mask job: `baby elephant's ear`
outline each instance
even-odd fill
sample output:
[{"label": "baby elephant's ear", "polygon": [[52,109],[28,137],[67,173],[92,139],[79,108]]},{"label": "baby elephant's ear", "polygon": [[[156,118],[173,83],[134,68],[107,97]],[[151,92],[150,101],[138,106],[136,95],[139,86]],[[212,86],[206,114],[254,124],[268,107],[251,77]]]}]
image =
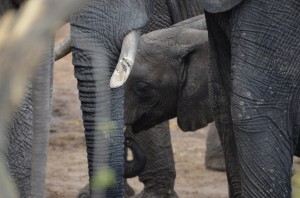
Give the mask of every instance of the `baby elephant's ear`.
[{"label": "baby elephant's ear", "polygon": [[190,28],[183,28],[179,33],[176,39],[176,54],[177,52],[179,56],[183,57],[187,55],[189,53],[200,47],[204,44],[208,42],[208,34],[206,30],[201,30]]},{"label": "baby elephant's ear", "polygon": [[189,29],[189,30],[182,32],[181,37],[178,43],[179,43],[181,50],[183,61],[182,65],[178,69],[178,73],[179,87],[177,107],[177,122],[180,128],[184,131],[193,131],[206,126],[209,123],[213,121],[212,116],[211,107],[209,102],[208,83],[208,63],[209,57],[208,48],[207,35],[206,31],[202,31]]}]

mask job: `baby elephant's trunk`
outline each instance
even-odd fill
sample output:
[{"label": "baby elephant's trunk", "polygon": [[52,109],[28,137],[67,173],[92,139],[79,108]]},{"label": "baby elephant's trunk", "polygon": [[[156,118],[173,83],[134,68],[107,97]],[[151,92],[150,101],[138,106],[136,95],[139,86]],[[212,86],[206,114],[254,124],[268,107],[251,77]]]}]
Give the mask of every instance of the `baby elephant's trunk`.
[{"label": "baby elephant's trunk", "polygon": [[[147,161],[146,155],[143,150],[138,144],[138,143],[133,140],[132,138],[128,137],[125,141],[125,149],[124,156],[125,160],[124,167],[124,178],[131,178],[136,176],[140,174],[144,169],[146,165],[146,159]],[[133,159],[131,160],[127,160],[127,148],[129,148],[131,150],[133,155]]]}]

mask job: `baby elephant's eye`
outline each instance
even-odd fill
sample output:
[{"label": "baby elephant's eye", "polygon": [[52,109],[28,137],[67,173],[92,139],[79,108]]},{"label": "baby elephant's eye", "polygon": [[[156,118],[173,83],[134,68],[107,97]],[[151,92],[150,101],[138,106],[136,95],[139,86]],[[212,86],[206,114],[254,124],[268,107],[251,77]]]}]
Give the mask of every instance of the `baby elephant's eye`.
[{"label": "baby elephant's eye", "polygon": [[148,83],[144,82],[137,82],[134,86],[134,92],[138,99],[139,104],[142,104],[147,106],[148,107],[154,107],[159,101],[159,97],[158,90],[152,85]]},{"label": "baby elephant's eye", "polygon": [[140,97],[146,97],[150,90],[149,91],[150,87],[147,83],[143,82],[138,82],[136,85],[134,90],[135,94],[136,94]]}]

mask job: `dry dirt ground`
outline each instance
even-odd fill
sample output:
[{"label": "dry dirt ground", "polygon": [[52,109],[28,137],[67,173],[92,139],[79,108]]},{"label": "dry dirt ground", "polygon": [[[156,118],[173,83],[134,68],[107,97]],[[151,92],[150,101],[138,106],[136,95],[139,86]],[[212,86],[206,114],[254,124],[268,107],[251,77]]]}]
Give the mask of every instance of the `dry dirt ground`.
[{"label": "dry dirt ground", "polygon": [[[78,192],[88,181],[87,163],[86,156],[85,145],[78,92],[76,86],[76,81],[73,74],[72,58],[69,54],[67,57],[56,62],[54,73],[53,108],[52,124],[50,138],[49,152],[47,164],[47,177],[46,181],[47,189],[46,198],[69,198],[76,197]],[[174,120],[170,122],[173,147],[177,173],[175,189],[180,197],[187,198],[220,198],[227,197],[227,187],[226,176],[224,172],[211,171],[204,168],[205,141],[207,134],[207,130],[203,129],[194,133],[184,133],[179,130]],[[142,188],[142,184],[138,182],[137,177],[128,181],[138,193]],[[68,33],[68,27],[64,27],[57,35],[57,41],[60,41]]]}]

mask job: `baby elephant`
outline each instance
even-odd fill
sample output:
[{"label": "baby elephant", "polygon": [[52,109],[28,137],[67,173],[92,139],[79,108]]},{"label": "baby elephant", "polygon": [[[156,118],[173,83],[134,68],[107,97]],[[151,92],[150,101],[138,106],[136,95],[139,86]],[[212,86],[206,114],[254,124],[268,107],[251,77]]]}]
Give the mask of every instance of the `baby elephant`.
[{"label": "baby elephant", "polygon": [[[128,79],[125,85],[125,119],[126,125],[131,126],[133,132],[138,132],[150,128],[163,121],[176,117],[179,127],[184,131],[193,131],[203,127],[212,121],[212,115],[208,99],[208,42],[205,19],[204,16],[198,16],[182,22],[170,28],[160,30],[143,35],[140,40],[134,66]],[[215,125],[212,123],[209,127],[209,131],[207,141],[207,148],[205,161],[206,167],[216,170],[225,170],[225,166],[223,153]]]},{"label": "baby elephant", "polygon": [[150,128],[163,121],[176,117],[179,127],[184,131],[193,131],[203,127],[213,121],[212,114],[208,98],[208,44],[207,31],[205,30],[205,17],[201,16],[183,22],[169,28],[156,31],[141,36],[134,66],[128,79],[125,85],[125,124],[131,126],[133,132],[137,132],[141,130]]}]

